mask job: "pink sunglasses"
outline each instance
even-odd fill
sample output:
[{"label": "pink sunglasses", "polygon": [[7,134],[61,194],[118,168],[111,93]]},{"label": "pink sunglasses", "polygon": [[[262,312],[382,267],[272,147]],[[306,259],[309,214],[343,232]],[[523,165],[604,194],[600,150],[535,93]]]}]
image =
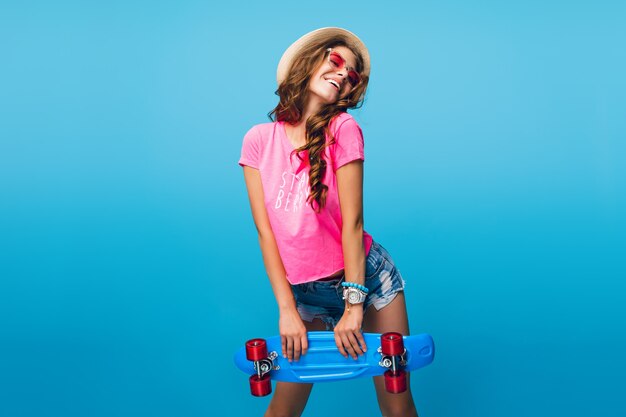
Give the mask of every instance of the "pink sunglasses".
[{"label": "pink sunglasses", "polygon": [[358,72],[351,67],[347,67],[345,59],[337,52],[333,51],[331,47],[326,50],[328,54],[328,61],[330,65],[335,71],[340,70],[344,68],[348,71],[348,80],[352,87],[354,87],[360,83],[361,78]]}]

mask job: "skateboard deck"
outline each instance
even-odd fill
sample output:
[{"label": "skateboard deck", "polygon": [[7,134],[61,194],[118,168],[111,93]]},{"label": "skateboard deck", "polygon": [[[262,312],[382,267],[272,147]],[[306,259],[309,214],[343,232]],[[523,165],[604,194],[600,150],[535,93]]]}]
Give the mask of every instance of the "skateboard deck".
[{"label": "skateboard deck", "polygon": [[[395,356],[383,355],[381,347],[381,334],[375,333],[362,333],[368,350],[356,360],[349,356],[345,359],[337,348],[333,332],[329,331],[308,332],[308,341],[309,345],[307,353],[301,356],[299,360],[290,362],[282,356],[281,339],[279,335],[265,339],[253,339],[247,343],[253,341],[264,340],[268,349],[262,354],[266,356],[264,371],[273,380],[278,381],[302,383],[311,383],[335,381],[364,377],[382,375],[391,368],[391,362],[393,358],[393,369],[400,369],[408,372],[426,366],[434,360],[434,345],[432,337],[427,334],[405,336],[395,333],[398,337],[402,338],[399,349],[405,349],[401,354],[396,351]],[[261,374],[258,368],[262,362],[249,360],[246,351],[245,345],[234,354],[234,362],[239,369],[249,375]]]}]

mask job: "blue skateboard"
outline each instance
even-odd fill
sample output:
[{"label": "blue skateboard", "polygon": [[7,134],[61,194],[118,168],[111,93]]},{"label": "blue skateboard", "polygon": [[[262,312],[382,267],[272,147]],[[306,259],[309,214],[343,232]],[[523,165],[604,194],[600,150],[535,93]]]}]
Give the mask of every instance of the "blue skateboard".
[{"label": "blue skateboard", "polygon": [[362,333],[368,350],[355,361],[352,357],[344,358],[337,348],[333,332],[327,331],[308,332],[309,347],[306,355],[302,355],[298,361],[291,362],[282,357],[281,337],[277,336],[266,339],[252,339],[247,341],[245,346],[238,350],[233,357],[238,368],[249,375],[251,393],[255,396],[264,396],[271,393],[271,380],[287,382],[306,383],[326,382],[381,375],[385,375],[385,384],[387,391],[394,393],[404,392],[406,388],[406,373],[430,364],[434,358],[434,344],[431,336],[427,334],[404,336],[395,332],[381,334],[373,333]]}]

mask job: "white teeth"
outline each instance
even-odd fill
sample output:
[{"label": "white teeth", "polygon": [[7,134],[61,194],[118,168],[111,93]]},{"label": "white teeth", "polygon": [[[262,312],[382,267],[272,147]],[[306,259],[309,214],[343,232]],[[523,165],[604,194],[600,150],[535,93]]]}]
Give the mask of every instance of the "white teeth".
[{"label": "white teeth", "polygon": [[339,85],[336,81],[329,79],[326,80],[328,81],[332,84],[338,89],[339,89]]}]

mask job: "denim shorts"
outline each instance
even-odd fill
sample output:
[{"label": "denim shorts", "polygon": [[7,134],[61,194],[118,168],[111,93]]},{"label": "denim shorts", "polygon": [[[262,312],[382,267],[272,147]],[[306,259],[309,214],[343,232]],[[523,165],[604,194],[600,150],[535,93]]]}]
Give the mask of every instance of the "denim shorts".
[{"label": "denim shorts", "polygon": [[[344,274],[335,279],[322,281],[314,281],[291,286],[296,301],[297,309],[302,319],[311,322],[316,318],[321,319],[326,325],[327,330],[333,330],[343,314],[345,307],[345,302],[343,298],[343,288],[340,284],[346,279]],[[377,242],[373,241],[366,260],[366,270],[365,285],[369,290],[368,294],[364,303],[364,311],[372,304],[378,311],[389,304],[399,292],[404,290],[405,282],[387,250]]]}]

